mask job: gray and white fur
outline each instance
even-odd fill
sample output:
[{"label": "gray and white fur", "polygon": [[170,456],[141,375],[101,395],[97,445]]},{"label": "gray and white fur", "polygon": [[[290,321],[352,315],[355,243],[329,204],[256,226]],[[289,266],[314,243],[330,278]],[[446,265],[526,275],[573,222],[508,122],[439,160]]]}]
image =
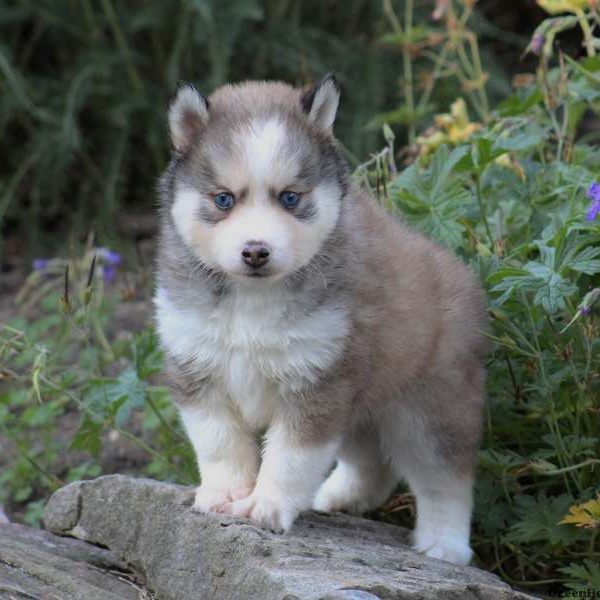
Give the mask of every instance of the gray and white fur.
[{"label": "gray and white fur", "polygon": [[333,76],[326,76],[310,89],[297,89],[281,83],[253,82],[224,86],[206,98],[190,86],[181,87],[168,113],[174,156],[161,181],[161,236],[155,301],[159,334],[167,356],[169,378],[184,426],[194,447],[202,480],[195,497],[195,510],[244,516],[272,530],[287,530],[304,510],[364,512],[381,506],[403,477],[416,497],[417,511],[414,546],[430,556],[466,565],[472,556],[469,540],[473,479],[484,405],[484,314],[481,290],[475,278],[459,260],[385,212],[376,200],[353,184],[332,132],[339,101],[339,88]]}]

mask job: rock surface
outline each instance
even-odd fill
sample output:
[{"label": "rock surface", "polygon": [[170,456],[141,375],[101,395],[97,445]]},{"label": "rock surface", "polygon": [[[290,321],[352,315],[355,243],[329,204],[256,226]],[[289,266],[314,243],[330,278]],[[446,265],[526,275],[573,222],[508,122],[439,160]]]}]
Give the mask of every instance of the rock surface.
[{"label": "rock surface", "polygon": [[110,551],[73,539],[59,537],[46,532],[14,524],[0,524],[0,600],[139,600],[153,598],[136,581],[124,562],[116,558]]},{"label": "rock surface", "polygon": [[278,535],[258,528],[247,521],[219,515],[200,515],[191,511],[192,491],[188,488],[147,480],[115,475],[71,484],[57,491],[47,503],[44,520],[49,530],[105,547],[133,568],[159,600],[254,600],[357,600],[396,599],[525,600],[532,597],[513,590],[493,575],[474,568],[462,568],[416,554],[406,546],[406,530],[391,525],[343,515],[328,516],[311,513],[299,520],[288,535]]}]

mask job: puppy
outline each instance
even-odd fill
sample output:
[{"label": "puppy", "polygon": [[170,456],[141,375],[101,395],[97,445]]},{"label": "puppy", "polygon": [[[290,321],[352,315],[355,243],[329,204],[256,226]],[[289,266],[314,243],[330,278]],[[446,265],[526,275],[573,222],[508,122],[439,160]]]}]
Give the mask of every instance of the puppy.
[{"label": "puppy", "polygon": [[[353,183],[332,131],[341,92],[330,74],[306,91],[274,82],[250,82],[218,88],[208,99],[190,86],[181,87],[167,114],[174,155],[160,182],[161,234],[155,302],[158,330],[166,354],[173,395],[197,458],[202,482],[195,495],[195,510],[244,516],[271,530],[288,530],[302,510],[361,512],[380,507],[403,477],[416,497],[417,519],[413,542],[418,552],[464,565],[472,558],[469,539],[473,478],[484,407],[484,314],[480,286],[467,268],[447,251],[407,228]],[[264,435],[261,454],[258,436]]]}]

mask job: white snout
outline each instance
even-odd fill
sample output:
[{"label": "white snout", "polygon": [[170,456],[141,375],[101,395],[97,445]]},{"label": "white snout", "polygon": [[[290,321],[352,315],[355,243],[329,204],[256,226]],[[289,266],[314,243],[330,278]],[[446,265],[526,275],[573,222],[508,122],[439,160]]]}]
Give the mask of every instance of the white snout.
[{"label": "white snout", "polygon": [[261,270],[272,277],[277,278],[286,274],[293,265],[292,237],[286,217],[278,207],[273,207],[262,204],[236,207],[231,215],[225,220],[219,224],[212,239],[211,249],[215,261],[220,264],[224,271],[233,276],[237,275],[246,277],[248,272],[248,265],[244,262],[242,253],[250,242],[260,242],[269,248],[269,261]]}]

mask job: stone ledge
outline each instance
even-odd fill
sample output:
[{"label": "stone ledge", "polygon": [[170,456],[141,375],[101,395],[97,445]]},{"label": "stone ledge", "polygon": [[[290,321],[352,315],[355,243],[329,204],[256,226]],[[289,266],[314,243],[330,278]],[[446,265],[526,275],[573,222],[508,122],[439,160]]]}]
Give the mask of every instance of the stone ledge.
[{"label": "stone ledge", "polygon": [[512,589],[492,574],[470,567],[460,567],[417,554],[406,545],[408,532],[396,526],[344,515],[324,515],[310,513],[297,521],[289,535],[278,535],[261,529],[244,520],[218,515],[202,515],[191,512],[192,490],[180,486],[118,475],[72,483],[57,491],[49,500],[44,517],[46,528],[55,533],[74,536],[89,543],[105,547],[134,570],[158,600],[248,600],[361,600],[388,599],[525,600],[533,597]]},{"label": "stone ledge", "polygon": [[133,600],[150,599],[151,595],[145,592],[125,563],[109,551],[75,539],[59,537],[50,533],[14,524],[0,524],[0,599],[15,600]]}]

